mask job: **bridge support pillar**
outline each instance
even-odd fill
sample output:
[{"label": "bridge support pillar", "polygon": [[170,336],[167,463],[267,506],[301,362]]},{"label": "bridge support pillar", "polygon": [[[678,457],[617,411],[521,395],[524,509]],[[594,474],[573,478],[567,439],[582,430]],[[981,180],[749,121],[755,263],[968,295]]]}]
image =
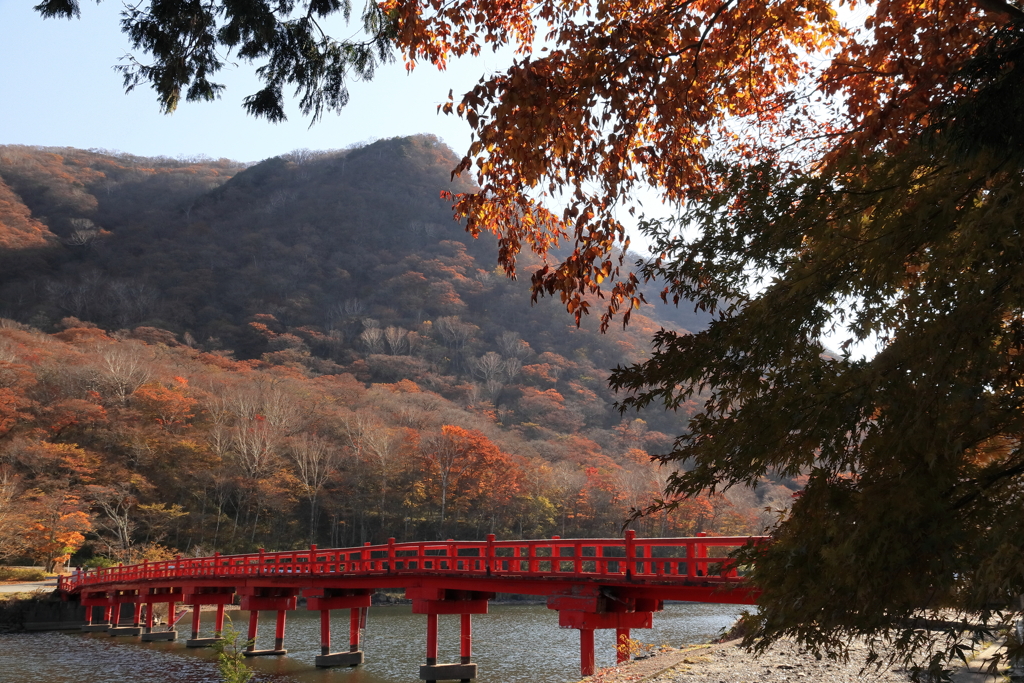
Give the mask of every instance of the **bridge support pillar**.
[{"label": "bridge support pillar", "polygon": [[611,589],[585,585],[572,593],[551,596],[548,600],[548,608],[558,610],[560,627],[580,629],[580,657],[581,675],[589,676],[595,673],[594,629],[616,629],[616,661],[621,663],[629,660],[628,639],[632,628],[652,628],[653,612],[662,610],[662,600],[643,598],[626,598],[615,595]]},{"label": "bridge support pillar", "polygon": [[326,609],[320,611],[321,649],[321,656],[325,656],[329,654],[331,649],[330,626],[330,610]]},{"label": "bridge support pillar", "polygon": [[[306,599],[307,610],[320,610],[321,626],[321,654],[315,658],[315,666],[323,668],[341,666],[356,666],[364,663],[364,655],[360,648],[360,638],[361,616],[371,603],[371,591],[367,589],[350,589],[314,588],[303,590],[303,595]],[[330,614],[331,609],[349,609],[349,651],[331,653]]]},{"label": "bridge support pillar", "polygon": [[[105,591],[100,592],[92,591],[83,591],[80,597],[80,604],[86,608],[86,624],[81,627],[81,631],[92,632],[107,631],[111,626],[111,616],[113,609],[113,604],[110,595]],[[96,607],[103,607],[103,612],[102,621],[98,623],[93,623],[93,612]]]},{"label": "bridge support pillar", "polygon": [[[194,648],[201,647],[211,647],[220,641],[223,628],[225,605],[233,602],[235,589],[231,587],[209,586],[205,587],[190,587],[180,598],[181,603],[193,606],[193,616],[192,637],[186,641],[186,647]],[[199,614],[203,605],[216,605],[215,630],[213,638],[200,638],[201,618]],[[169,621],[173,623],[174,613],[172,604]]]},{"label": "bridge support pillar", "polygon": [[590,628],[579,628],[580,640],[580,653],[581,675],[588,676],[595,674],[595,658],[594,629]]},{"label": "bridge support pillar", "polygon": [[629,661],[631,655],[629,646],[630,636],[630,628],[620,628],[616,630],[616,643],[617,663],[621,663]]},{"label": "bridge support pillar", "polygon": [[[111,636],[138,636],[142,634],[141,618],[142,597],[137,589],[130,590],[115,590],[111,592],[110,598],[114,604],[114,623],[106,632]],[[133,609],[132,616],[132,624],[128,626],[120,626],[121,604],[132,604]]]},{"label": "bridge support pillar", "polygon": [[[176,640],[178,634],[174,628],[174,604],[183,597],[180,589],[165,587],[149,588],[144,596],[146,608],[146,624],[144,632],[141,636],[141,640],[147,642]],[[154,631],[155,617],[154,607],[155,603],[168,603],[168,620],[167,629],[162,631]]]},{"label": "bridge support pillar", "polygon": [[367,607],[359,608],[354,607],[349,610],[349,634],[350,652],[355,652],[360,650],[360,635],[361,627],[365,619],[363,618],[366,613]]},{"label": "bridge support pillar", "polygon": [[427,614],[426,661],[427,666],[433,666],[437,664],[438,642],[438,614]]},{"label": "bridge support pillar", "polygon": [[247,640],[246,653],[255,651],[255,643],[258,633],[258,626],[259,614],[258,610],[251,610],[247,635]]},{"label": "bridge support pillar", "polygon": [[275,642],[274,649],[282,652],[286,621],[287,610],[278,610],[277,614],[275,634]]},{"label": "bridge support pillar", "polygon": [[460,656],[462,665],[471,663],[472,651],[472,629],[471,614],[461,614]]},{"label": "bridge support pillar", "polygon": [[192,612],[191,629],[191,640],[195,640],[199,639],[201,628],[201,604],[194,604]]},{"label": "bridge support pillar", "polygon": [[[420,667],[419,678],[430,683],[442,680],[459,680],[466,683],[477,677],[477,665],[472,662],[472,635],[471,614],[487,614],[489,599],[494,598],[494,593],[420,587],[406,589],[406,596],[413,600],[412,610],[414,614],[425,614],[427,618],[427,643],[426,664]],[[438,640],[438,614],[459,614],[461,619],[460,644],[460,664],[437,664]]]},{"label": "bridge support pillar", "polygon": [[[283,646],[287,611],[295,609],[299,589],[287,587],[263,587],[245,586],[239,592],[241,599],[241,610],[250,610],[250,620],[248,638],[251,642],[243,653],[246,657],[259,656],[277,656],[286,654],[287,650]],[[255,650],[255,640],[257,635],[259,611],[277,611],[274,648],[269,650]]]}]

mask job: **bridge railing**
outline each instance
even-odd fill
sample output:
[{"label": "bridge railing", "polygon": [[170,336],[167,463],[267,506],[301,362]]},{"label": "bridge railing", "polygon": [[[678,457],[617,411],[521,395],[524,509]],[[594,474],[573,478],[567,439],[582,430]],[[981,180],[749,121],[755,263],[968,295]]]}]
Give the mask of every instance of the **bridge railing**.
[{"label": "bridge railing", "polygon": [[340,577],[418,575],[462,575],[534,578],[730,583],[744,580],[728,553],[750,542],[761,542],[763,537],[705,537],[637,539],[630,530],[624,538],[588,539],[496,540],[492,534],[486,541],[393,542],[349,548],[303,550],[189,558],[96,569],[60,578],[57,589],[72,593],[91,586],[186,579],[249,577]]}]

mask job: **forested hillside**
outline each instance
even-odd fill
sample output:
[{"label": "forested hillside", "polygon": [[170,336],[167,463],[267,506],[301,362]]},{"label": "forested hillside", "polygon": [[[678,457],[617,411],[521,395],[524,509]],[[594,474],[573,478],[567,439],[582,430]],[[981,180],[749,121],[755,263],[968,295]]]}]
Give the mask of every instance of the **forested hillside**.
[{"label": "forested hillside", "polygon": [[[229,161],[147,159],[74,150],[0,147],[0,531],[0,556],[49,560],[76,552],[76,560],[132,560],[182,552],[225,551],[434,537],[617,535],[629,510],[655,499],[667,474],[650,463],[648,453],[667,449],[685,414],[619,415],[606,382],[611,367],[644,358],[651,335],[662,324],[697,327],[704,322],[684,309],[644,307],[627,328],[600,334],[588,320],[578,329],[557,302],[530,304],[528,287],[495,270],[496,241],[470,238],[454,221],[439,191],[464,189],[450,181],[453,153],[433,138],[415,136],[333,153],[299,152],[246,167]],[[693,500],[670,514],[633,523],[640,534],[747,533],[760,527],[765,499],[785,501],[790,489],[769,482],[758,494]],[[671,322],[656,322],[655,313],[672,314]]]}]

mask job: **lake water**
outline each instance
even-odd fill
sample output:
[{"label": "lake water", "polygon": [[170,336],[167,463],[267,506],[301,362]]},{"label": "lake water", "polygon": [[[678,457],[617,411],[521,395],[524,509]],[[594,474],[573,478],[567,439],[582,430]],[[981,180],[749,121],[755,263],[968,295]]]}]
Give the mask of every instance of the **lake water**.
[{"label": "lake water", "polygon": [[[136,638],[112,638],[104,633],[0,634],[0,680],[24,683],[207,683],[219,680],[212,650],[184,648],[191,617],[179,622],[179,642],[143,643]],[[284,647],[289,650],[286,657],[254,658],[248,660],[260,681],[279,683],[416,683],[419,665],[426,661],[426,616],[412,614],[409,605],[371,607],[362,645],[367,663],[357,668],[316,669],[312,664],[319,653],[319,612],[289,611]],[[541,605],[491,604],[489,614],[473,616],[473,661],[479,665],[479,683],[562,683],[579,679],[579,636],[576,630],[559,628],[557,613]],[[733,623],[740,609],[735,606],[692,603],[671,603],[654,616],[654,629],[632,631],[632,637],[647,644],[677,646],[708,641]],[[459,662],[459,616],[439,617],[439,663]],[[596,660],[599,667],[614,664],[614,630],[595,631]],[[347,650],[348,610],[332,612],[332,650]],[[274,612],[261,613],[257,649],[273,647]],[[246,631],[248,612],[229,612],[237,631]],[[212,614],[204,613],[204,627],[212,628]]]}]

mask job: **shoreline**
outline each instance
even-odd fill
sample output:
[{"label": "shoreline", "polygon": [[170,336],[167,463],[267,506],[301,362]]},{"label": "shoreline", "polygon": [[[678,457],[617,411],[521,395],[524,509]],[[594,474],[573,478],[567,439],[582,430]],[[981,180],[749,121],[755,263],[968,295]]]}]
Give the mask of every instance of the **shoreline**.
[{"label": "shoreline", "polygon": [[594,675],[580,679],[577,683],[755,683],[783,682],[808,683],[859,683],[866,679],[874,683],[905,683],[911,680],[909,671],[898,669],[884,669],[865,668],[867,646],[860,644],[852,645],[849,662],[838,662],[825,659],[819,660],[792,641],[782,641],[766,652],[756,656],[740,646],[741,639],[726,642],[687,646],[660,652],[649,658],[634,660],[626,664],[600,669]]}]

